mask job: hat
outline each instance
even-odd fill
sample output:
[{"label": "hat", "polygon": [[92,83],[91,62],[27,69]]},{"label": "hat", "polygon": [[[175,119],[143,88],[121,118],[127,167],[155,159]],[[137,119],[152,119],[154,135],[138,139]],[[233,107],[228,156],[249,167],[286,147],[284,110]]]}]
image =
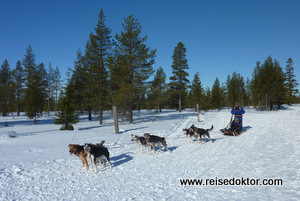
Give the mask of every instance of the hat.
[{"label": "hat", "polygon": [[239,105],[238,101],[237,103],[236,101],[235,105]]}]

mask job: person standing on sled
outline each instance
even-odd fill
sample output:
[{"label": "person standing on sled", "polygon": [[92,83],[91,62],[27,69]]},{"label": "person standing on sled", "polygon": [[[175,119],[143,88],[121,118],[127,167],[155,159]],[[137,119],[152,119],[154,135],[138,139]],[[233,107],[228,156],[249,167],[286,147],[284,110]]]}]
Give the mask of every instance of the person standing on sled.
[{"label": "person standing on sled", "polygon": [[231,114],[234,115],[234,119],[235,120],[231,121],[230,127],[231,128],[222,130],[223,133],[227,135],[239,135],[242,130],[243,115],[245,112],[245,111],[242,106],[241,108],[237,102],[233,108],[232,107]]}]

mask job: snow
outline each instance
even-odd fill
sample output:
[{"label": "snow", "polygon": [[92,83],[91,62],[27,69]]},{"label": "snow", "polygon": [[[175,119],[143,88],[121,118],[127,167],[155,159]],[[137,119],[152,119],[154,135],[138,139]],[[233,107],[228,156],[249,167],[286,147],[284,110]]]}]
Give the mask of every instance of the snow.
[{"label": "snow", "polygon": [[[249,130],[238,137],[223,136],[218,130],[228,125],[231,115],[229,109],[201,113],[201,122],[197,122],[195,111],[189,110],[179,113],[173,110],[165,110],[159,114],[147,111],[135,115],[134,124],[120,123],[121,134],[114,134],[113,122],[109,112],[105,113],[104,125],[99,125],[97,120],[87,121],[87,117],[82,117],[79,124],[74,125],[76,131],[59,131],[60,125],[53,125],[53,116],[41,118],[36,125],[25,117],[0,117],[0,196],[0,200],[118,200],[266,200],[299,200],[300,196],[300,104],[277,111],[269,112],[246,109],[243,126]],[[111,154],[112,170],[108,166],[98,168],[98,174],[86,170],[78,157],[68,154],[68,144],[98,143],[103,139]],[[180,184],[180,179],[246,179],[282,179],[282,185],[204,185],[184,186]],[[171,154],[165,150],[150,155],[144,147],[144,153],[138,152],[138,145],[131,141],[131,134],[142,135],[147,132],[166,138]],[[214,124],[214,130],[210,133],[214,143],[208,140],[204,144],[199,144],[194,140],[192,144],[183,134],[182,128],[190,127],[191,123],[203,128],[209,128]],[[1,122],[6,122],[7,127]],[[15,137],[11,138],[12,133]]]}]

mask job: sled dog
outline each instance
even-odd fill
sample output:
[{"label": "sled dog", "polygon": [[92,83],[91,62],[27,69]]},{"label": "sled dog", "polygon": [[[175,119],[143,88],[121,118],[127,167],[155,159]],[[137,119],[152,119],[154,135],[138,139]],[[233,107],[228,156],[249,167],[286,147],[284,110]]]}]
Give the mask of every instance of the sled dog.
[{"label": "sled dog", "polygon": [[188,139],[189,137],[192,144],[192,137],[193,137],[197,138],[194,131],[190,128],[186,129],[187,128],[183,129],[183,131],[187,137]]},{"label": "sled dog", "polygon": [[202,143],[202,137],[203,135],[205,139],[205,143],[206,142],[206,138],[205,136],[207,136],[211,141],[213,143],[212,139],[210,137],[209,131],[213,130],[213,124],[210,129],[197,128],[193,123],[192,126],[189,128],[193,131],[194,131],[196,138],[199,144],[199,136],[201,140],[201,145]]},{"label": "sled dog", "polygon": [[145,133],[144,136],[146,140],[146,142],[150,144],[154,151],[154,155],[156,152],[155,145],[159,146],[160,148],[160,150],[162,150],[162,146],[164,146],[170,153],[170,151],[167,147],[166,141],[164,137],[154,136],[156,135],[150,135],[150,133]]},{"label": "sled dog", "polygon": [[87,156],[88,157],[89,157],[91,163],[92,169],[93,172],[93,163],[95,166],[95,173],[97,173],[97,162],[96,164],[97,159],[103,160],[101,159],[106,159],[110,166],[110,170],[112,168],[109,157],[109,152],[107,148],[102,146],[103,147],[101,147],[97,145],[89,144],[85,144],[84,147],[85,152],[86,150]]},{"label": "sled dog", "polygon": [[[138,147],[138,153],[140,150],[140,146],[142,151],[143,153],[143,146],[147,146],[148,148],[148,152],[149,150],[149,145],[146,141],[145,137],[135,135],[131,134],[131,139],[132,141],[136,141],[137,142],[139,146]],[[150,147],[151,149],[151,146]]]},{"label": "sled dog", "polygon": [[85,164],[88,171],[89,167],[87,160],[87,155],[84,150],[84,146],[83,146],[76,144],[70,144],[68,145],[69,149],[70,156],[71,155],[73,154],[80,158],[83,164],[82,166],[83,168]]}]

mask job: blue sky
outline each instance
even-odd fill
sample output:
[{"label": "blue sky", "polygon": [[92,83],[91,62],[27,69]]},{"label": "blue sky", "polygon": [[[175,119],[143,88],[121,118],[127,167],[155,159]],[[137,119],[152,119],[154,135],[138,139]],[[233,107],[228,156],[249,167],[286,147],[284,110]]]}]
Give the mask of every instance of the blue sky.
[{"label": "blue sky", "polygon": [[181,1],[169,0],[90,0],[86,1],[74,0],[53,0],[49,1],[31,0],[0,0],[0,60],[1,66],[6,58],[12,70],[15,66],[17,61],[23,59],[28,45],[31,45],[36,58],[36,64],[43,62],[48,69],[49,62],[55,67],[59,67],[64,78],[69,67],[74,68],[74,62],[78,48],[83,51],[90,32],[93,32],[98,20],[100,9],[103,8],[106,19],[106,25],[112,29],[112,36],[120,32],[125,18],[132,14],[136,17],[142,26],[142,35],[148,35],[147,45],[152,49],[157,49],[157,56],[154,68],[163,67],[169,78],[171,74],[172,57],[174,49],[178,42],[182,42],[186,45],[189,69],[190,81],[198,71],[203,85],[211,88],[217,76],[221,82],[225,82],[228,75],[238,71],[244,78],[250,78],[257,61],[263,62],[269,55],[278,60],[284,69],[287,59],[291,57],[294,61],[296,79],[300,82],[300,0],[294,0],[197,0],[185,0]]}]

